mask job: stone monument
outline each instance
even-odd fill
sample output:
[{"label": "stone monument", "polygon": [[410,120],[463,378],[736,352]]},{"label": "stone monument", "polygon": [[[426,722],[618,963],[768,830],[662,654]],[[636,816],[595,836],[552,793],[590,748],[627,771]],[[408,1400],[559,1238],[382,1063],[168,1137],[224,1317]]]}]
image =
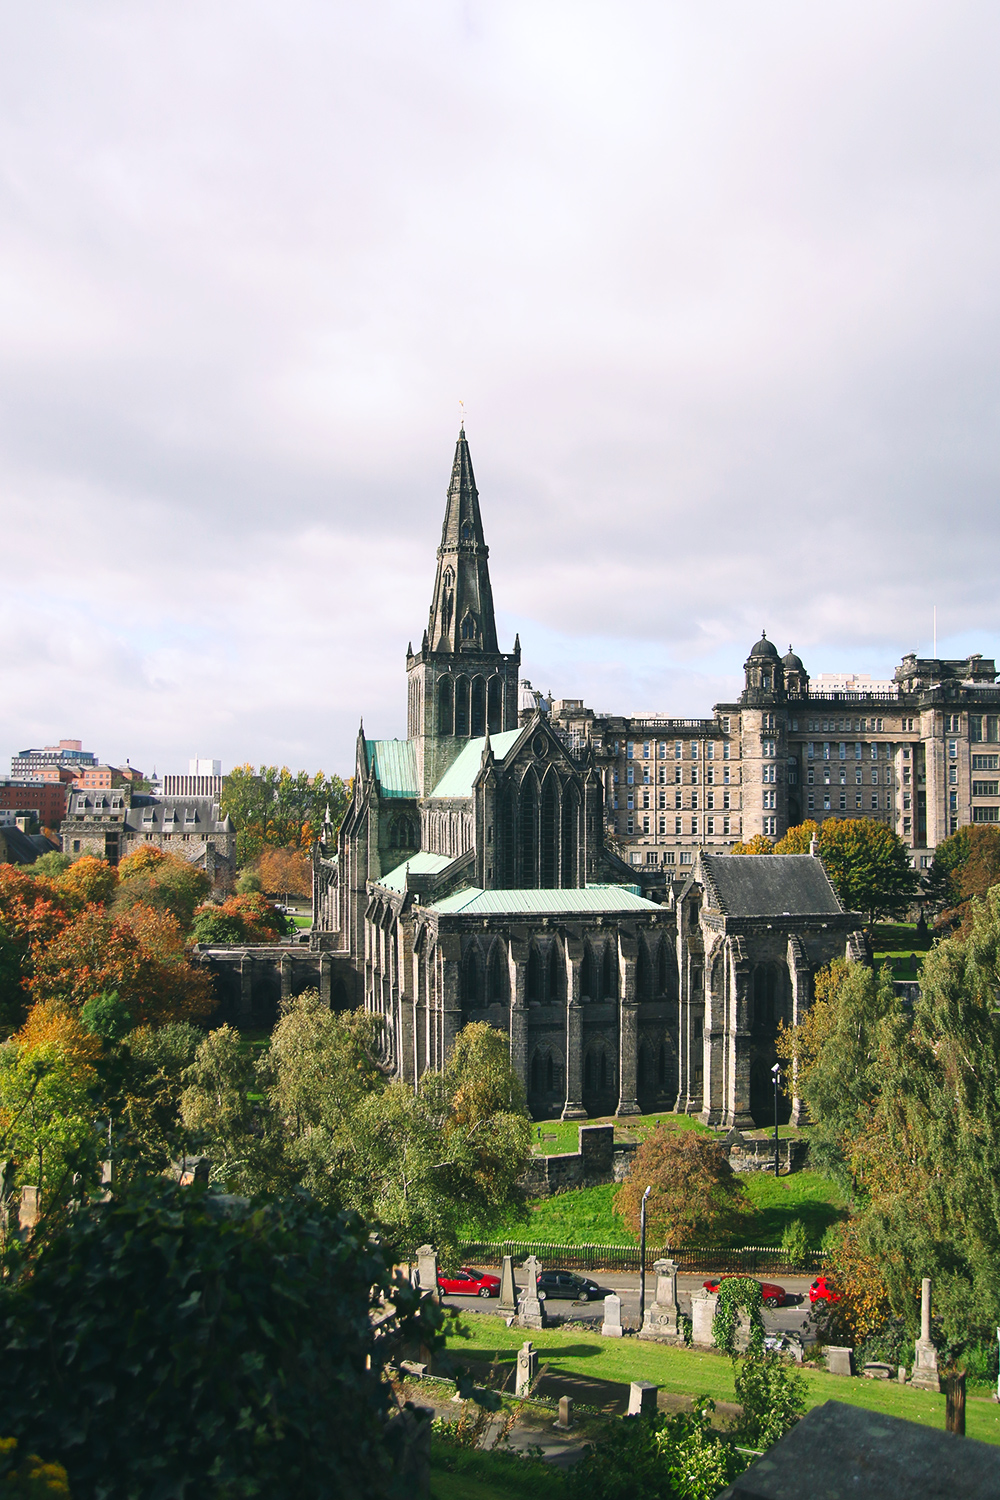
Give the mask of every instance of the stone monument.
[{"label": "stone monument", "polygon": [[825,1361],[828,1372],[836,1375],[853,1376],[854,1372],[852,1346],[827,1346],[825,1350]]},{"label": "stone monument", "polygon": [[616,1294],[608,1294],[604,1300],[604,1317],[601,1328],[602,1336],[620,1338],[624,1335],[621,1320],[621,1298]]},{"label": "stone monument", "polygon": [[537,1376],[538,1366],[538,1355],[531,1341],[526,1341],[517,1353],[516,1368],[515,1395],[524,1396],[528,1394],[533,1383]]},{"label": "stone monument", "polygon": [[438,1292],[438,1264],[436,1251],[433,1246],[426,1244],[417,1248],[417,1283],[420,1289],[425,1292],[431,1292],[436,1296]]},{"label": "stone monument", "polygon": [[573,1425],[573,1398],[565,1395],[559,1398],[559,1412],[558,1419],[553,1425],[558,1431],[568,1431]]},{"label": "stone monument", "polygon": [[657,1398],[658,1388],[655,1384],[647,1382],[631,1382],[630,1389],[628,1416],[654,1414],[657,1409]]},{"label": "stone monument", "polygon": [[679,1338],[677,1291],[677,1267],[674,1261],[667,1259],[655,1261],[656,1286],[655,1303],[646,1309],[639,1338],[667,1341]]},{"label": "stone monument", "polygon": [[498,1307],[500,1313],[510,1315],[517,1314],[517,1290],[513,1270],[513,1256],[506,1255],[502,1258],[501,1277],[501,1282]]},{"label": "stone monument", "polygon": [[941,1388],[937,1362],[937,1352],[930,1338],[931,1298],[931,1278],[924,1278],[922,1282],[921,1315],[921,1337],[915,1341],[915,1361],[909,1384],[915,1387],[939,1392]]},{"label": "stone monument", "polygon": [[520,1295],[517,1322],[522,1328],[543,1329],[547,1323],[544,1300],[538,1293],[537,1279],[541,1271],[541,1265],[533,1254],[527,1258],[523,1267],[528,1281]]},{"label": "stone monument", "polygon": [[692,1344],[711,1348],[714,1344],[713,1325],[719,1296],[704,1289],[693,1291],[691,1299],[692,1313]]}]

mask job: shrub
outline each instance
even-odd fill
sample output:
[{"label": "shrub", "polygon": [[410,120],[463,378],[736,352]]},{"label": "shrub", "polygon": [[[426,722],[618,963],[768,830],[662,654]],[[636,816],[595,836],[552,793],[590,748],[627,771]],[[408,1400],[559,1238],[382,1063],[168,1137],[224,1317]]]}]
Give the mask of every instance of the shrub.
[{"label": "shrub", "polygon": [[[30,1451],[57,1453],[66,1464],[76,1500],[135,1500],[139,1497],[197,1496],[199,1500],[301,1500],[373,1500],[387,1493],[389,1474],[383,1433],[392,1395],[380,1372],[381,1353],[371,1323],[372,1289],[390,1289],[390,1267],[356,1216],[326,1214],[305,1199],[256,1205],[161,1183],[140,1186],[126,1198],[80,1209],[39,1252],[28,1274],[0,1289],[0,1394],[6,1430]],[[392,1295],[402,1315],[415,1310],[417,1294],[402,1288]],[[442,1313],[425,1304],[426,1339]]]},{"label": "shrub", "polygon": [[804,1222],[800,1219],[796,1219],[787,1224],[782,1235],[782,1250],[789,1265],[803,1266],[809,1251],[808,1233]]}]

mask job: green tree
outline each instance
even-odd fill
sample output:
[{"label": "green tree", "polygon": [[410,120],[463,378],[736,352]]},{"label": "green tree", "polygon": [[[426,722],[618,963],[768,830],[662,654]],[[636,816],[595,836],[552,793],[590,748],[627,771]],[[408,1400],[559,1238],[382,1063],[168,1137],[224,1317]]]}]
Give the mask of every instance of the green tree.
[{"label": "green tree", "polygon": [[1000,829],[986,825],[970,826],[962,828],[938,844],[926,883],[927,896],[935,907],[946,912],[945,921],[953,925],[957,918],[965,915],[965,908],[972,898],[984,896],[989,889],[1000,881]]},{"label": "green tree", "polygon": [[[36,1254],[29,1273],[0,1287],[0,1391],[5,1427],[23,1449],[60,1456],[69,1470],[75,1494],[118,1500],[157,1495],[282,1500],[382,1500],[394,1491],[390,1461],[393,1397],[382,1366],[406,1333],[434,1342],[443,1314],[394,1281],[387,1256],[356,1216],[330,1214],[302,1198],[255,1205],[161,1183],[135,1184],[125,1197],[80,1208]],[[376,1328],[372,1315],[390,1296],[395,1312]]]},{"label": "green tree", "polygon": [[639,1232],[641,1201],[647,1185],[653,1189],[647,1204],[647,1232],[664,1245],[679,1246],[701,1238],[710,1242],[736,1228],[744,1211],[745,1193],[719,1142],[698,1132],[667,1130],[661,1123],[640,1143],[627,1177],[615,1196],[615,1207],[635,1233]]},{"label": "green tree", "polygon": [[240,865],[253,863],[265,848],[308,848],[318,838],[328,807],[334,828],[338,828],[347,806],[347,794],[342,778],[318,772],[312,777],[305,770],[294,774],[286,767],[262,766],[257,770],[248,764],[236,768],[224,778],[221,806],[223,814],[231,816],[237,830],[237,855]]},{"label": "green tree", "polygon": [[93,1178],[101,1142],[94,1120],[99,1078],[95,1064],[103,1051],[99,1041],[87,1033],[73,1015],[35,1006],[22,1030],[0,1047],[0,1153],[14,1163],[17,1181],[38,1185],[43,1200],[64,1198],[74,1173],[81,1173],[87,1181]]},{"label": "green tree", "polygon": [[231,1191],[250,1194],[280,1191],[294,1185],[295,1173],[285,1168],[279,1131],[264,1100],[251,1097],[258,1089],[258,1072],[251,1052],[235,1029],[226,1025],[209,1032],[197,1047],[193,1061],[184,1073],[179,1113],[189,1141],[207,1149],[212,1159],[213,1179]]},{"label": "green tree", "polygon": [[196,907],[205,899],[211,889],[211,879],[205,872],[183,858],[149,846],[140,848],[121,862],[118,868],[119,882],[113,898],[113,910],[125,912],[140,904],[156,910],[169,912],[176,918],[182,931],[187,933],[191,928]]},{"label": "green tree", "polygon": [[33,875],[46,877],[54,879],[61,875],[69,866],[72,862],[69,855],[53,850],[39,857],[30,867]]},{"label": "green tree", "polygon": [[919,887],[919,879],[911,864],[908,848],[887,826],[873,819],[824,819],[820,832],[819,855],[845,909],[864,912],[870,927],[883,917],[903,915],[912,903]]},{"label": "green tree", "polygon": [[774,845],[774,853],[781,855],[798,855],[811,853],[812,838],[819,838],[821,825],[812,819],[807,819],[802,823],[790,828],[783,838]]}]

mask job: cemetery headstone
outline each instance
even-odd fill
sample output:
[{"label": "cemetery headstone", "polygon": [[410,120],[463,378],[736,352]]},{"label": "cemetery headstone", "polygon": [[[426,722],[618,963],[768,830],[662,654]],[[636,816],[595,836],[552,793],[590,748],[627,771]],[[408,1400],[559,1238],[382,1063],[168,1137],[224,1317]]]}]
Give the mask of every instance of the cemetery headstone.
[{"label": "cemetery headstone", "polygon": [[39,1188],[35,1185],[23,1185],[21,1191],[21,1197],[19,1209],[19,1226],[21,1230],[29,1232],[35,1228],[39,1215]]},{"label": "cemetery headstone", "polygon": [[544,1299],[538,1295],[537,1280],[542,1268],[536,1256],[532,1255],[527,1258],[523,1267],[528,1282],[520,1294],[517,1320],[520,1327],[532,1329],[543,1329],[547,1323]]},{"label": "cemetery headstone", "polygon": [[516,1366],[515,1395],[520,1396],[527,1395],[537,1375],[538,1367],[538,1355],[531,1341],[526,1341],[517,1353]]},{"label": "cemetery headstone", "polygon": [[417,1248],[417,1282],[422,1291],[437,1294],[438,1290],[438,1268],[437,1253],[433,1246],[426,1244]]},{"label": "cemetery headstone", "polygon": [[639,1338],[669,1341],[678,1337],[677,1266],[673,1260],[661,1259],[655,1262],[656,1286],[655,1300],[652,1306],[646,1309]]},{"label": "cemetery headstone", "polygon": [[853,1360],[853,1346],[827,1346],[825,1352],[827,1370],[831,1373],[837,1375],[850,1376],[854,1375]]},{"label": "cemetery headstone", "polygon": [[559,1411],[558,1420],[553,1424],[555,1428],[561,1431],[567,1431],[573,1426],[573,1398],[565,1395],[559,1398]]},{"label": "cemetery headstone", "polygon": [[654,1383],[644,1382],[631,1382],[630,1389],[628,1415],[648,1415],[656,1412],[658,1387]]},{"label": "cemetery headstone", "polygon": [[517,1291],[513,1269],[513,1256],[505,1255],[502,1260],[501,1275],[501,1284],[498,1309],[502,1314],[514,1314],[517,1310]]},{"label": "cemetery headstone", "polygon": [[624,1335],[621,1320],[621,1297],[615,1294],[610,1294],[604,1298],[604,1317],[601,1329],[602,1336],[620,1338]]},{"label": "cemetery headstone", "polygon": [[692,1293],[691,1302],[692,1314],[692,1344],[711,1348],[714,1344],[713,1325],[718,1302],[718,1296],[703,1289],[699,1289]]},{"label": "cemetery headstone", "polygon": [[924,1278],[922,1282],[921,1317],[921,1333],[919,1339],[915,1341],[915,1361],[909,1384],[915,1387],[939,1392],[941,1388],[937,1362],[937,1353],[930,1336],[931,1304],[931,1278]]}]

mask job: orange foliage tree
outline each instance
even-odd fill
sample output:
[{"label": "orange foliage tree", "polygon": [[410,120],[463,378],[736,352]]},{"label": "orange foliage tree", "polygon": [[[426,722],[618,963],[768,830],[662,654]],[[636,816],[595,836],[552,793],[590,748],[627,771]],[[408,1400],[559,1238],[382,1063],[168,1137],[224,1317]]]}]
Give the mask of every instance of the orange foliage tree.
[{"label": "orange foliage tree", "polygon": [[230,896],[221,904],[201,906],[195,914],[193,931],[196,942],[209,944],[240,943],[272,943],[285,935],[287,928],[286,919],[270,905],[260,892]]},{"label": "orange foliage tree", "polygon": [[675,1131],[660,1125],[644,1139],[635,1155],[630,1172],[615,1197],[615,1207],[636,1235],[639,1231],[641,1199],[648,1185],[653,1189],[647,1204],[647,1232],[665,1245],[678,1246],[701,1238],[709,1243],[716,1237],[734,1230],[740,1222],[746,1193],[720,1145],[713,1138],[693,1130]]},{"label": "orange foliage tree", "polygon": [[772,840],[763,834],[758,834],[744,842],[735,844],[731,852],[736,855],[768,855],[774,853],[774,846]]},{"label": "orange foliage tree", "polygon": [[312,869],[309,859],[302,849],[294,848],[271,849],[264,848],[256,867],[264,891],[273,894],[294,894],[308,897],[312,891]]},{"label": "orange foliage tree", "polygon": [[179,922],[168,912],[158,912],[140,905],[116,916],[96,905],[85,908],[47,945],[34,948],[34,973],[27,986],[34,998],[64,1002],[77,1009],[99,995],[115,992],[135,1025],[197,1020],[209,1014],[215,1004],[209,974],[189,962]]}]

